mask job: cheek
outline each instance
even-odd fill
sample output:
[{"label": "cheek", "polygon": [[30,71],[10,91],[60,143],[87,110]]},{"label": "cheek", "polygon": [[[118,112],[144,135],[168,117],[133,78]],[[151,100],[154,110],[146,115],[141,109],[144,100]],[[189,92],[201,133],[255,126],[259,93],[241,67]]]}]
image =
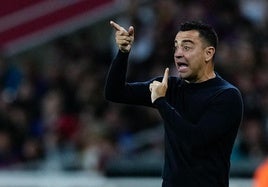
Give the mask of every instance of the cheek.
[{"label": "cheek", "polygon": [[197,62],[199,58],[195,53],[188,53],[184,55],[185,60],[188,62],[190,66],[195,65],[196,64],[196,60]]},{"label": "cheek", "polygon": [[193,56],[189,56],[188,61],[190,69],[194,72],[199,71],[202,69],[203,65],[203,63],[202,56],[199,56],[195,55]]},{"label": "cheek", "polygon": [[195,52],[189,53],[187,57],[186,57],[192,65],[192,63],[195,65],[201,65],[204,61],[205,63],[205,57],[202,52],[198,51],[199,52]]}]

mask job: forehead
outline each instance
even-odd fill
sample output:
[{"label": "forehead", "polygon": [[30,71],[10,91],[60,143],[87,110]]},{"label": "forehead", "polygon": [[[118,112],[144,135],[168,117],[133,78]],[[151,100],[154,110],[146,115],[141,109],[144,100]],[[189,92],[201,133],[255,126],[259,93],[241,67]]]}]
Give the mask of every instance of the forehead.
[{"label": "forehead", "polygon": [[196,42],[201,41],[201,39],[199,35],[199,32],[195,30],[191,30],[189,31],[179,31],[176,36],[175,39],[175,43],[181,43],[187,41],[191,41],[195,43]]}]

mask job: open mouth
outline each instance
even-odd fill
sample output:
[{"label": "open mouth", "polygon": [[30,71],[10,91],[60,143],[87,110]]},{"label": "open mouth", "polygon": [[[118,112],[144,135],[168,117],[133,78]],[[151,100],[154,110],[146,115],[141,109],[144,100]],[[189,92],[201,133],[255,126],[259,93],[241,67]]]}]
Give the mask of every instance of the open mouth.
[{"label": "open mouth", "polygon": [[181,62],[177,63],[178,67],[188,67],[188,64],[186,63]]},{"label": "open mouth", "polygon": [[187,63],[181,62],[177,62],[176,65],[179,71],[184,71],[188,69],[189,65]]}]

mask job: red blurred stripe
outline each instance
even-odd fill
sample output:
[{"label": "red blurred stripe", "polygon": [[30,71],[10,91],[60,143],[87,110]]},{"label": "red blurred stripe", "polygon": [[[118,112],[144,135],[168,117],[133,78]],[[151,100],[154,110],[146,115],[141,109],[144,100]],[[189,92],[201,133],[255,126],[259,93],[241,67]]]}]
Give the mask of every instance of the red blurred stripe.
[{"label": "red blurred stripe", "polygon": [[35,4],[37,4],[45,0],[1,0],[0,3],[0,17],[5,16],[12,13],[20,10],[27,7],[31,6]]},{"label": "red blurred stripe", "polygon": [[[36,32],[47,29],[47,28],[52,27],[63,22],[65,22],[77,16],[85,15],[89,12],[104,4],[113,2],[113,0],[84,0],[80,1],[76,0],[78,1],[68,6],[63,7],[63,8],[45,15],[30,20],[30,21],[19,24],[0,33],[0,44],[2,47],[15,40],[17,40],[30,35]],[[27,0],[28,3],[22,4],[22,7],[25,8],[25,6],[30,6],[37,2],[45,2],[41,0],[32,2],[34,1]],[[15,10],[19,11],[18,7],[16,6],[11,10]],[[7,5],[6,3],[7,8],[11,4]]]}]

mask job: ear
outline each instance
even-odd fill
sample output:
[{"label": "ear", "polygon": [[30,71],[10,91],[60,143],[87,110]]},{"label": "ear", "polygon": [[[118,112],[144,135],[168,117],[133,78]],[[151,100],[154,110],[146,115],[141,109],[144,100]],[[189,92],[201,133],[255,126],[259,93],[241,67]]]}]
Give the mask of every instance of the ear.
[{"label": "ear", "polygon": [[212,61],[213,57],[215,53],[215,48],[211,46],[207,47],[205,49],[205,58],[206,62]]}]

